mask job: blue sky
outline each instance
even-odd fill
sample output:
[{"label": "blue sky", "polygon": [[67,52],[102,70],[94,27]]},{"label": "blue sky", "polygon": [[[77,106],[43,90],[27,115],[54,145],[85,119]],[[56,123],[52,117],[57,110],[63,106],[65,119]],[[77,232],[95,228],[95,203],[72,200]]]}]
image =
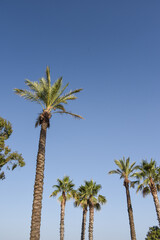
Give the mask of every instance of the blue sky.
[{"label": "blue sky", "polygon": [[[40,128],[34,129],[35,120],[41,111],[40,106],[23,100],[13,93],[13,88],[25,88],[24,79],[35,81],[45,75],[46,66],[50,65],[52,82],[62,75],[64,84],[70,83],[68,89],[83,88],[83,92],[79,93],[76,101],[70,103],[67,109],[83,116],[86,120],[76,120],[68,116],[56,116],[51,118],[51,125],[47,135],[45,177],[42,215],[41,240],[59,239],[59,224],[60,206],[56,199],[49,198],[57,178],[61,178],[65,175],[69,175],[77,187],[82,184],[84,180],[92,179],[102,186],[101,194],[105,195],[108,201],[101,211],[95,213],[94,234],[94,239],[129,240],[130,236],[125,193],[123,183],[118,176],[109,176],[107,172],[115,168],[114,159],[130,156],[131,160],[139,163],[143,159],[154,158],[159,164],[160,154],[160,93],[160,70],[159,66],[160,58],[160,14],[160,0],[144,0],[138,1],[116,0],[58,1],[52,0],[40,1],[8,1],[0,0],[0,22],[1,36],[0,40],[1,110],[1,115],[12,123],[14,131],[7,144],[16,150],[22,153],[26,163],[25,167],[6,174],[6,179],[1,184],[1,240],[29,240],[30,223],[33,195],[33,189],[39,134]],[[135,226],[138,240],[144,239],[149,227],[158,224],[153,201],[151,195],[145,198],[131,190],[132,203],[134,211]],[[67,203],[65,221],[65,240],[71,240],[80,239],[82,209],[74,209],[72,201]]]}]

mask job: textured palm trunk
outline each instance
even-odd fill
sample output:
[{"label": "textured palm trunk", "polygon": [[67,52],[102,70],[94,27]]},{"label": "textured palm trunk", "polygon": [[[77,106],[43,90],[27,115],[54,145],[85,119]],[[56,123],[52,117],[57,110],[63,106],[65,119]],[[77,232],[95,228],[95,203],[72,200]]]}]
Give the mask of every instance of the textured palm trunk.
[{"label": "textured palm trunk", "polygon": [[64,240],[64,223],[65,209],[65,203],[63,200],[61,203],[61,213],[60,228],[60,240]]},{"label": "textured palm trunk", "polygon": [[44,174],[45,156],[46,135],[48,125],[49,124],[45,121],[43,121],[41,125],[40,137],[39,141],[39,145],[37,157],[36,174],[35,179],[33,204],[32,209],[31,228],[30,236],[30,240],[39,240],[40,238],[40,232],[41,218],[42,200],[43,188]]},{"label": "textured palm trunk", "polygon": [[159,222],[159,227],[160,225],[160,205],[158,197],[157,192],[155,185],[153,181],[151,181],[150,186],[150,188],[153,198],[156,210],[158,222]]},{"label": "textured palm trunk", "polygon": [[133,209],[132,208],[130,195],[129,188],[129,184],[128,182],[124,182],[124,185],[126,189],[127,204],[129,219],[130,228],[131,240],[136,240],[136,235],[134,223],[133,213]]},{"label": "textured palm trunk", "polygon": [[85,240],[85,236],[86,224],[86,222],[87,210],[85,207],[83,210],[82,224],[81,236],[81,240]]},{"label": "textured palm trunk", "polygon": [[89,207],[89,240],[93,240],[93,230],[94,216],[94,207],[95,206],[91,205]]}]

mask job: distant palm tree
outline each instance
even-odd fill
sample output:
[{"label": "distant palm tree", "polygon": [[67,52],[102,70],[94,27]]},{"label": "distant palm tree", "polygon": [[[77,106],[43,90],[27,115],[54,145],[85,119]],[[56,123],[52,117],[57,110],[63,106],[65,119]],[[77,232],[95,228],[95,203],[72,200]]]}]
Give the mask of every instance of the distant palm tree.
[{"label": "distant palm tree", "polygon": [[101,186],[100,184],[96,184],[96,182],[93,182],[93,180],[89,181],[85,181],[85,186],[87,193],[88,196],[87,199],[89,207],[89,240],[93,240],[93,231],[94,215],[94,209],[99,210],[101,209],[101,204],[102,206],[105,202],[106,204],[106,198],[104,196],[100,195],[98,195],[98,193],[102,187]]},{"label": "distant palm tree", "polygon": [[60,229],[60,240],[64,240],[64,221],[65,211],[66,201],[73,197],[75,193],[74,186],[74,185],[68,176],[65,176],[62,180],[58,179],[57,180],[58,184],[57,185],[53,185],[53,189],[54,187],[55,189],[50,196],[50,197],[54,197],[61,193],[60,197],[57,199],[60,201],[61,205]]},{"label": "distant palm tree", "polygon": [[134,221],[133,215],[133,211],[131,201],[129,188],[129,184],[131,184],[131,186],[136,182],[134,181],[130,181],[129,178],[133,176],[134,172],[137,168],[135,165],[136,162],[133,162],[130,166],[130,158],[127,158],[126,161],[124,157],[123,160],[115,160],[115,163],[118,167],[118,169],[110,171],[109,174],[119,174],[121,179],[122,177],[124,180],[123,184],[126,190],[127,203],[129,219],[130,229],[131,238],[132,240],[136,240],[136,235]]},{"label": "distant palm tree", "polygon": [[[142,161],[141,165],[139,165],[139,168],[140,172],[134,174],[134,175],[139,181],[138,180],[138,185],[137,192],[140,191],[142,192],[143,196],[144,197],[149,194],[151,193],[153,197],[154,202],[157,215],[157,218],[160,226],[160,205],[157,192],[160,191],[160,168],[156,166],[156,162],[151,159],[151,160],[149,163],[145,160]],[[140,183],[141,179],[144,182]]]},{"label": "distant palm tree", "polygon": [[81,235],[81,240],[85,240],[85,236],[86,224],[86,220],[88,208],[88,193],[86,188],[84,187],[86,186],[81,185],[78,189],[74,197],[75,201],[74,203],[75,207],[81,206],[83,210],[82,222]]},{"label": "distant palm tree", "polygon": [[45,155],[46,135],[47,129],[50,125],[50,119],[52,115],[56,113],[64,114],[69,114],[77,118],[83,118],[79,115],[77,115],[67,111],[62,104],[66,104],[68,100],[73,100],[77,98],[74,94],[79,92],[83,89],[78,89],[70,92],[64,95],[62,95],[69,84],[65,85],[62,89],[62,78],[60,78],[51,86],[50,71],[49,67],[47,67],[46,72],[46,78],[41,78],[38,83],[37,81],[32,83],[29,79],[25,81],[26,84],[31,90],[14,89],[15,93],[27,100],[40,104],[43,110],[40,114],[36,122],[36,126],[41,125],[41,128],[39,141],[39,145],[37,157],[36,175],[35,177],[34,194],[31,225],[30,240],[40,240],[41,211],[42,205],[43,185],[44,175]]}]

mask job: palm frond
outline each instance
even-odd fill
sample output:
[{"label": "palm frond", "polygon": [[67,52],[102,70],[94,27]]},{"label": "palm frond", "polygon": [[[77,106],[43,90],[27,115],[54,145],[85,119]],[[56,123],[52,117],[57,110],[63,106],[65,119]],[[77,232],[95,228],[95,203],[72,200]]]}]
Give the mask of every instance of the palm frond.
[{"label": "palm frond", "polygon": [[99,203],[96,203],[94,206],[94,208],[98,211],[102,210],[101,209],[101,207]]},{"label": "palm frond", "polygon": [[50,69],[47,65],[46,72],[46,78],[49,89],[50,89],[51,85],[50,73]]},{"label": "palm frond", "polygon": [[59,192],[58,188],[57,190],[56,190],[53,192],[52,193],[50,196],[50,197],[54,197],[57,196],[57,195]]},{"label": "palm frond", "polygon": [[150,194],[150,190],[148,186],[147,186],[145,187],[144,187],[142,191],[143,197],[148,196],[146,195]]},{"label": "palm frond", "polygon": [[64,114],[64,113],[72,116],[78,119],[85,119],[81,116],[76,114],[70,113],[72,112],[68,112],[64,111],[66,112],[62,111],[56,111],[55,113],[54,111],[54,115],[56,113]]},{"label": "palm frond", "polygon": [[32,90],[37,93],[39,92],[39,88],[40,88],[39,84],[36,80],[36,83],[35,81],[33,82],[27,79],[26,78],[25,83],[31,90]]},{"label": "palm frond", "polygon": [[27,100],[32,101],[30,102],[35,102],[39,103],[42,107],[44,110],[44,107],[40,101],[36,94],[26,90],[18,89],[15,88],[14,91],[16,94],[22,97]]},{"label": "palm frond", "polygon": [[105,196],[101,195],[99,195],[98,198],[98,202],[102,204],[105,204],[107,201]]},{"label": "palm frond", "polygon": [[[62,77],[56,80],[56,81],[51,88],[51,97],[50,104],[51,106],[54,105],[55,100],[58,98],[62,91],[61,92],[62,81]],[[65,86],[65,87],[66,88],[68,85]],[[61,102],[57,102],[57,104],[59,103]]]},{"label": "palm frond", "polygon": [[116,160],[114,161],[117,166],[122,170],[123,170],[123,167],[120,161]]},{"label": "palm frond", "polygon": [[63,111],[63,112],[67,112],[66,111],[63,105],[61,104],[57,104],[55,107],[55,109],[59,109]]},{"label": "palm frond", "polygon": [[121,174],[116,170],[112,170],[107,173],[109,174]]}]

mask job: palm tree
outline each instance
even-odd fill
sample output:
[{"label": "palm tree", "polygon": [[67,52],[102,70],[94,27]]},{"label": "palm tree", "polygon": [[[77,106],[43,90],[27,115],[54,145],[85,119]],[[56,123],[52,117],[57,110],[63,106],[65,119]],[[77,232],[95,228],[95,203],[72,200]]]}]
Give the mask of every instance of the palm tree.
[{"label": "palm tree", "polygon": [[87,190],[85,186],[81,185],[78,189],[74,197],[75,198],[75,202],[74,203],[75,207],[81,206],[83,210],[82,222],[81,235],[81,240],[85,240],[85,236],[86,224],[86,220],[88,208],[88,195]]},{"label": "palm tree", "polygon": [[118,169],[110,171],[109,174],[119,174],[121,179],[122,177],[124,180],[123,184],[126,190],[127,203],[129,219],[130,229],[131,238],[132,240],[136,240],[136,235],[134,221],[133,215],[133,211],[131,201],[129,187],[129,183],[131,186],[136,182],[134,181],[130,181],[129,178],[132,177],[134,172],[137,168],[135,165],[136,162],[132,162],[134,163],[130,164],[130,158],[127,158],[126,161],[124,157],[123,160],[116,160],[114,161],[115,163],[118,167]]},{"label": "palm tree", "polygon": [[61,193],[60,197],[57,199],[60,201],[61,205],[60,225],[60,240],[64,240],[64,223],[65,209],[66,201],[73,197],[75,193],[74,186],[74,185],[68,176],[65,176],[62,180],[58,179],[57,180],[58,184],[57,185],[53,185],[53,189],[54,187],[55,189],[50,196],[50,197],[54,197]]},{"label": "palm tree", "polygon": [[92,181],[94,180],[89,180],[91,181],[85,181],[85,186],[87,193],[87,199],[89,207],[89,240],[93,240],[93,232],[94,214],[94,209],[99,210],[101,209],[101,204],[102,206],[105,202],[106,204],[106,198],[103,196],[102,195],[98,195],[98,193],[100,190],[102,188],[100,184],[95,184],[97,183]]},{"label": "palm tree", "polygon": [[[156,162],[151,159],[151,160],[149,163],[145,160],[142,161],[141,165],[139,165],[139,168],[140,172],[134,174],[134,176],[136,176],[139,181],[138,182],[137,192],[140,191],[142,192],[143,196],[144,197],[149,194],[151,193],[153,197],[154,202],[157,215],[157,218],[160,226],[160,205],[157,192],[160,191],[160,183],[159,185],[160,179],[160,168],[156,166]],[[142,184],[141,182],[140,184],[140,180],[143,180]]]},{"label": "palm tree", "polygon": [[41,211],[42,205],[43,186],[44,176],[45,155],[46,135],[47,129],[50,125],[50,119],[52,115],[56,113],[64,114],[69,114],[77,118],[83,118],[79,115],[77,115],[67,111],[63,106],[70,100],[74,100],[77,98],[74,94],[79,92],[83,89],[78,89],[70,92],[64,95],[62,95],[66,88],[67,88],[68,84],[62,87],[62,78],[60,78],[51,86],[50,71],[49,67],[47,67],[46,72],[46,78],[41,78],[38,83],[37,81],[33,82],[29,80],[24,81],[31,90],[14,89],[15,93],[27,100],[40,104],[43,110],[38,117],[36,122],[36,126],[41,125],[41,129],[40,134],[38,151],[37,158],[36,172],[34,190],[34,195],[32,213],[30,240],[39,240],[40,238]]}]

